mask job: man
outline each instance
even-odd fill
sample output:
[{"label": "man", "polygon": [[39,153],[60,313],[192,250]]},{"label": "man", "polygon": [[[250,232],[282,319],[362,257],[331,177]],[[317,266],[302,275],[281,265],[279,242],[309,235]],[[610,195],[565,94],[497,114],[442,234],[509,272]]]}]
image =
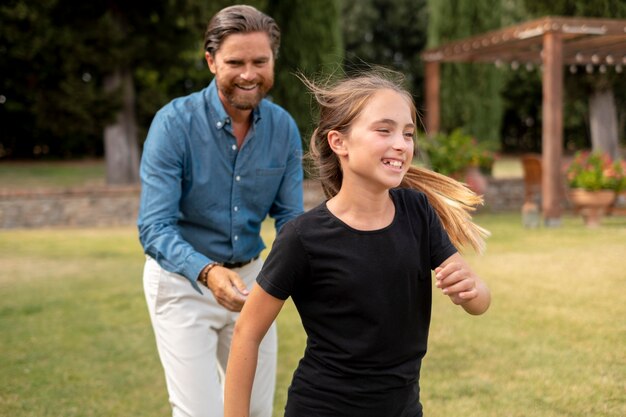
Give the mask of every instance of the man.
[{"label": "man", "polygon": [[[215,78],[205,90],[172,101],[157,113],[148,133],[141,164],[142,193],[138,224],[140,239],[147,257],[144,272],[144,289],[161,361],[164,368],[173,416],[218,417],[223,415],[222,386],[235,320],[262,265],[259,254],[265,247],[260,235],[261,224],[268,215],[274,218],[276,230],[303,211],[302,184],[302,148],[298,129],[292,117],[283,109],[264,98],[273,85],[275,60],[280,42],[280,31],[273,19],[250,6],[232,6],[219,11],[209,23],[205,37],[206,61]],[[272,413],[277,347],[275,327],[263,341],[252,399],[252,416],[270,417]]]}]

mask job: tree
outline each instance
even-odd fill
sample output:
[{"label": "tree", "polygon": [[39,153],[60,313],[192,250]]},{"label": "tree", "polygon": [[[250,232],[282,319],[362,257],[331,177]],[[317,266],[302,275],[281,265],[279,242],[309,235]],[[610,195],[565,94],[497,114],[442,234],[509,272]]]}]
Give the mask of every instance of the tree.
[{"label": "tree", "polygon": [[[77,152],[89,154],[97,153],[98,146],[81,138],[99,135],[114,105],[112,101],[101,95],[93,71],[97,66],[93,59],[95,50],[89,43],[89,36],[75,41],[74,33],[81,31],[82,25],[74,19],[71,12],[65,14],[58,0],[43,0],[39,2],[15,1],[4,2],[0,9],[0,71],[3,75],[0,79],[0,156],[19,157],[41,156],[47,153],[70,157]],[[59,20],[67,19],[66,25],[59,25]]]},{"label": "tree", "polygon": [[307,138],[312,129],[311,102],[296,74],[301,73],[308,76],[318,73],[324,73],[332,70],[340,65],[343,59],[343,48],[339,25],[340,9],[338,0],[321,0],[314,2],[303,2],[292,0],[269,0],[266,12],[275,19],[281,30],[281,46],[276,65],[275,85],[271,92],[272,99],[289,111],[296,121],[305,143],[305,148],[308,143]]},{"label": "tree", "polygon": [[[441,122],[442,130],[450,131],[456,128],[461,128],[467,133],[474,135],[479,141],[498,143],[502,116],[502,101],[500,93],[504,77],[497,69],[489,65],[465,64],[444,64],[441,69]],[[428,47],[434,47],[443,43],[500,28],[502,23],[502,2],[489,0],[429,0]]]},{"label": "tree", "polygon": [[[0,111],[3,126],[7,127],[0,140],[0,148],[24,156],[38,148],[58,156],[70,156],[87,151],[95,153],[104,141],[107,160],[107,176],[110,183],[137,182],[138,150],[137,134],[142,131],[137,122],[145,117],[144,110],[152,115],[176,86],[190,79],[174,69],[178,66],[199,70],[193,63],[201,59],[202,36],[210,11],[206,3],[197,0],[136,2],[109,1],[79,2],[68,0],[44,0],[37,2],[19,0],[6,2],[0,9],[0,44],[7,45],[0,50],[4,59],[0,65],[3,75],[0,93],[4,98]],[[198,58],[190,58],[189,50],[195,50]],[[65,138],[76,139],[74,145]]]},{"label": "tree", "polygon": [[[566,87],[570,100],[588,100],[587,113],[588,124],[591,136],[591,145],[594,150],[605,151],[615,158],[619,156],[619,125],[618,104],[626,102],[626,81],[622,75],[610,70],[605,72],[595,71],[591,75],[581,68],[574,71],[566,71]],[[524,0],[525,7],[536,16],[550,15],[613,18],[622,19],[626,18],[626,3],[622,0],[559,0],[548,2],[540,0]],[[621,105],[621,117],[623,121],[626,117],[626,112]],[[621,134],[624,134],[624,127],[622,122]],[[568,128],[566,119],[565,128]]]},{"label": "tree", "polygon": [[345,46],[345,65],[348,72],[366,69],[372,65],[379,65],[391,68],[403,73],[406,77],[406,87],[412,92],[418,106],[423,108],[423,66],[420,55],[426,44],[427,19],[426,0],[344,0],[342,11],[342,29]]}]

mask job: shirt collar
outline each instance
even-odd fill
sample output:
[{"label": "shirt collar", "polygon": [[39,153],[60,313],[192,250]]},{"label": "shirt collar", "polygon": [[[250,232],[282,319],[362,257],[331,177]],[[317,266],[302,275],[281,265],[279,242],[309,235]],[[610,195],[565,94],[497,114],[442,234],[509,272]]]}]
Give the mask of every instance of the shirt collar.
[{"label": "shirt collar", "polygon": [[[222,102],[219,97],[215,79],[212,80],[207,90],[207,100],[211,110],[212,119],[211,122],[217,129],[221,129],[226,125],[231,123],[230,117],[225,110]],[[264,98],[253,110],[253,121],[255,125],[262,119],[261,115],[266,104]]]}]

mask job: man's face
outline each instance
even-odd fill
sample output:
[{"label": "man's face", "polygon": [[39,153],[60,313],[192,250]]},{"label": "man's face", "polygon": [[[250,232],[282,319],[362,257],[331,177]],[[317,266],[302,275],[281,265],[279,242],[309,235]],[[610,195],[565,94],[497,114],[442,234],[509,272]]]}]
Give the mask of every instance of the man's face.
[{"label": "man's face", "polygon": [[239,110],[250,110],[257,106],[273,86],[274,76],[274,59],[268,35],[263,31],[243,34],[232,34],[226,37],[213,57],[206,51],[205,57],[211,71],[215,76],[220,98],[227,109],[232,108]]}]

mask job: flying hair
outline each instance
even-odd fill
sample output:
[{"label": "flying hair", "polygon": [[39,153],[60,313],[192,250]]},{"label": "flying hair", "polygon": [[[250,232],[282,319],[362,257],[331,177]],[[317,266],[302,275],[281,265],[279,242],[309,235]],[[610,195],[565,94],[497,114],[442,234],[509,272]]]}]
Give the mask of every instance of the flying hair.
[{"label": "flying hair", "polygon": [[[311,136],[307,158],[315,169],[310,173],[320,181],[326,198],[331,198],[339,192],[343,178],[339,160],[328,144],[327,136],[329,131],[336,130],[343,134],[348,134],[353,123],[374,94],[383,89],[390,89],[401,95],[409,105],[414,124],[418,124],[418,115],[412,96],[402,85],[404,79],[402,75],[392,70],[377,67],[353,75],[340,78],[333,75],[323,81],[313,82],[302,74],[297,75],[314,97],[318,107],[318,123]],[[464,184],[426,168],[411,165],[400,186],[414,189],[424,193],[440,219],[453,244],[460,250],[471,246],[478,254],[485,250],[485,240],[491,233],[472,221],[472,213],[484,202],[483,198],[475,193]]]}]

